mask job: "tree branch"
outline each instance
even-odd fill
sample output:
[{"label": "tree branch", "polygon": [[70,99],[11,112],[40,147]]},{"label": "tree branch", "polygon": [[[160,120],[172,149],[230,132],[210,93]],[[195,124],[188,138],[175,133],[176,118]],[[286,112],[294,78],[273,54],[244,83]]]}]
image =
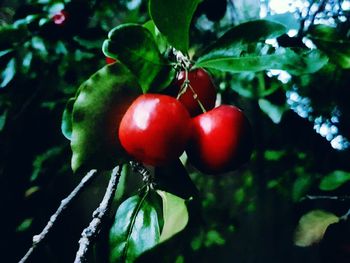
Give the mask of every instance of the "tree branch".
[{"label": "tree branch", "polygon": [[307,30],[308,32],[310,29],[313,25],[317,15],[324,10],[328,0],[322,0],[321,3],[320,3],[318,8],[314,13],[311,18],[310,23]]},{"label": "tree branch", "polygon": [[64,211],[68,208],[72,201],[76,199],[76,198],[82,191],[92,180],[97,175],[97,171],[95,170],[90,170],[83,178],[76,188],[64,199],[61,201],[60,205],[56,211],[50,218],[48,222],[40,234],[33,236],[33,242],[31,247],[30,248],[19,262],[19,263],[23,263],[27,261],[30,256],[33,252],[38,246],[47,236],[55,223]]},{"label": "tree branch", "polygon": [[74,263],[79,263],[86,262],[87,253],[92,245],[95,241],[101,229],[101,226],[111,207],[111,206],[119,180],[122,168],[122,166],[116,166],[113,170],[111,176],[108,186],[102,201],[97,209],[94,211],[92,216],[93,218],[88,227],[83,230],[79,242],[79,248],[76,254],[76,259],[75,257]]},{"label": "tree branch", "polygon": [[320,200],[324,199],[329,200],[346,201],[350,201],[350,196],[317,196],[307,195],[301,199],[301,201],[308,200]]}]

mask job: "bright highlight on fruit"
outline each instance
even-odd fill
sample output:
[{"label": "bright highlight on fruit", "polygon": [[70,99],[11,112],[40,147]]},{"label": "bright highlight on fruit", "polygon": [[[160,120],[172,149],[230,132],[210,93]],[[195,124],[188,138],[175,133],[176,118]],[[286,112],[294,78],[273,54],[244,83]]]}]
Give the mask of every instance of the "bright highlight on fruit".
[{"label": "bright highlight on fruit", "polygon": [[163,166],[177,159],[184,151],[191,134],[191,120],[187,111],[181,103],[173,97],[157,94],[145,94],[138,97],[131,105],[125,114],[120,124],[119,131],[119,138],[122,145],[127,152],[136,159],[146,164],[157,166]]}]

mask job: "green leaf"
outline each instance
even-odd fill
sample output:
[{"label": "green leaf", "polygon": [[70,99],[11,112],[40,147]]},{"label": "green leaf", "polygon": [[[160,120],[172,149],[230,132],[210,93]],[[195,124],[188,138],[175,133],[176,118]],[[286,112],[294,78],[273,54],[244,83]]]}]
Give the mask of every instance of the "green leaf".
[{"label": "green leaf", "polygon": [[305,196],[309,190],[313,183],[312,176],[308,175],[309,174],[301,173],[303,174],[299,174],[297,179],[294,182],[292,188],[292,198],[294,202],[297,202],[301,200],[301,198]]},{"label": "green leaf", "polygon": [[0,88],[2,88],[6,87],[9,83],[14,77],[16,73],[16,63],[15,58],[12,58],[7,64],[5,68],[1,74],[0,83]]},{"label": "green leaf", "polygon": [[8,111],[6,109],[0,116],[0,132],[2,131],[5,126],[7,118]]},{"label": "green leaf", "polygon": [[350,40],[346,39],[342,35],[338,33],[337,29],[329,26],[323,25],[317,25],[312,27],[310,31],[308,36],[316,45],[319,49],[323,51],[329,56],[330,60],[336,64],[341,66],[343,68],[350,68]]},{"label": "green leaf", "polygon": [[75,100],[75,98],[70,98],[67,102],[66,107],[64,111],[62,116],[61,129],[63,135],[69,140],[71,140],[72,132],[72,115],[73,107]]},{"label": "green leaf", "polygon": [[167,87],[173,79],[175,75],[174,69],[163,57],[160,53],[152,35],[147,29],[139,25],[133,24],[123,24],[110,31],[108,35],[108,39],[104,41],[102,50],[106,56],[116,59],[126,65],[132,73],[136,76],[141,87],[144,93],[151,91],[158,91]]},{"label": "green leaf", "polygon": [[165,35],[171,45],[182,52],[187,53],[189,46],[189,32],[191,20],[194,13],[200,0],[194,0],[190,1],[186,0],[179,0],[175,1],[171,0],[149,0],[149,11],[150,15],[158,29]]},{"label": "green leaf", "polygon": [[27,230],[32,226],[33,218],[28,218],[24,220],[23,220],[21,224],[17,226],[16,231],[17,232],[23,232]]},{"label": "green leaf", "polygon": [[33,169],[32,174],[29,181],[33,182],[39,178],[40,177],[47,174],[47,167],[53,167],[52,162],[53,162],[58,159],[64,150],[64,147],[60,146],[58,146],[49,149],[43,153],[39,155],[37,155],[33,162]]},{"label": "green leaf", "polygon": [[9,53],[13,51],[13,49],[8,49],[0,51],[0,59],[3,55],[4,56]]},{"label": "green leaf", "polygon": [[271,150],[266,150],[264,153],[264,158],[269,161],[277,161],[281,160],[281,158],[285,156],[286,152],[287,151]]},{"label": "green leaf", "polygon": [[139,95],[141,90],[135,78],[127,68],[119,62],[106,66],[99,70],[80,86],[74,102],[72,116],[72,123],[71,146],[73,154],[71,163],[73,171],[80,169],[84,169],[89,170],[93,168],[100,169],[110,169],[123,160],[126,155],[120,144],[117,133],[121,119],[129,106],[135,98]]},{"label": "green leaf", "polygon": [[249,44],[255,44],[259,42],[265,42],[266,39],[270,39],[275,38],[285,33],[286,33],[286,29],[283,25],[279,23],[266,20],[256,20],[240,24],[234,27],[229,30],[214,43],[206,49],[202,57],[198,59],[199,61],[206,60],[207,56],[212,57],[230,56],[237,57],[247,50],[245,50]]},{"label": "green leaf", "polygon": [[167,50],[168,46],[169,46],[167,41],[165,37],[160,32],[152,20],[150,20],[144,24],[143,23],[143,27],[144,27],[150,31],[153,36],[156,43],[160,52],[163,53]]},{"label": "green leaf", "polygon": [[42,58],[44,58],[48,57],[49,53],[46,46],[44,39],[40,37],[36,36],[35,35],[32,39],[31,44],[34,50],[35,49]]},{"label": "green leaf", "polygon": [[33,57],[33,53],[29,51],[28,51],[23,58],[22,63],[21,72],[24,74],[28,74],[28,72],[29,72]]},{"label": "green leaf", "polygon": [[338,222],[339,218],[335,215],[331,213],[325,211],[319,210],[313,210],[302,216],[297,227],[295,231],[294,242],[296,246],[305,247],[312,245],[321,241],[326,230],[329,225]]},{"label": "green leaf", "polygon": [[163,203],[163,213],[164,225],[160,237],[160,243],[170,238],[184,229],[188,223],[189,217],[188,211],[186,205],[185,200],[172,194],[162,191],[158,190],[157,193],[161,196]]},{"label": "green leaf", "polygon": [[276,124],[279,124],[285,111],[288,109],[285,105],[281,106],[275,105],[270,102],[270,101],[263,99],[259,99],[258,104],[259,102],[260,109],[269,116],[272,121]]},{"label": "green leaf", "polygon": [[337,170],[323,177],[320,183],[319,188],[324,191],[330,191],[334,190],[338,188],[349,181],[350,181],[350,174],[349,172],[341,171]]},{"label": "green leaf", "polygon": [[0,50],[8,49],[12,47],[16,44],[23,42],[29,35],[29,33],[27,27],[23,25],[19,26],[9,25],[1,25],[0,28]]},{"label": "green leaf", "polygon": [[211,46],[198,59],[194,66],[197,67],[204,67],[233,73],[250,71],[255,72],[270,69],[279,69],[288,71],[289,73],[297,75],[316,72],[327,63],[328,58],[316,50],[308,50],[283,48],[279,48],[273,52],[264,44],[265,40],[278,37],[286,32],[286,28],[282,25],[275,22],[264,20],[257,20],[244,23],[237,26],[228,31]]},{"label": "green leaf", "polygon": [[165,191],[171,193],[184,199],[188,199],[195,196],[198,196],[198,191],[197,189],[180,160],[177,160],[165,166],[155,168],[155,184],[157,185],[157,189]]},{"label": "green leaf", "polygon": [[327,62],[328,58],[317,50],[294,50],[286,48],[278,48],[274,54],[263,55],[259,54],[247,54],[237,57],[231,56],[231,50],[226,54],[224,53],[220,55],[216,53],[208,54],[204,57],[200,58],[195,65],[195,67],[201,67],[210,68],[233,73],[244,72],[248,71],[255,72],[271,69],[287,70],[291,74],[298,75],[315,72],[322,68]]},{"label": "green leaf", "polygon": [[110,262],[132,262],[145,251],[153,247],[158,243],[160,236],[160,228],[159,230],[157,211],[148,199],[148,191],[143,196],[137,195],[131,197],[124,201],[117,210],[114,223],[110,231],[109,238],[111,251],[110,258]]}]

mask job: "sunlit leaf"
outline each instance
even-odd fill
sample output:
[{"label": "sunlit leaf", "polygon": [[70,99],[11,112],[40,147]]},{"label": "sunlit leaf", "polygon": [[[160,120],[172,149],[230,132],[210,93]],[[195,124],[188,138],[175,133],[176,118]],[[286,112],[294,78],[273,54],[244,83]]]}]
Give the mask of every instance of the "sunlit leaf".
[{"label": "sunlit leaf", "polygon": [[269,116],[272,121],[276,124],[280,123],[281,120],[284,112],[288,109],[285,105],[280,106],[272,104],[270,101],[263,99],[259,99],[259,105],[261,110]]},{"label": "sunlit leaf", "polygon": [[330,60],[344,68],[350,68],[350,40],[346,39],[340,34],[338,32],[336,28],[324,25],[317,25],[312,27],[309,31],[309,36],[319,49],[320,49],[326,53],[330,58]]},{"label": "sunlit leaf", "polygon": [[27,74],[29,72],[33,57],[33,53],[31,52],[27,52],[24,57],[23,57],[21,70],[23,74]]},{"label": "sunlit leaf", "polygon": [[144,93],[150,90],[153,91],[161,90],[167,87],[174,78],[175,72],[173,68],[163,57],[160,53],[152,35],[146,28],[135,24],[123,24],[110,31],[108,35],[108,39],[103,42],[103,51],[106,56],[116,59],[126,65],[129,69],[136,77]]},{"label": "sunlit leaf", "polygon": [[49,53],[46,46],[44,39],[40,37],[36,36],[34,36],[31,41],[32,47],[39,53],[42,58],[46,58],[49,54]]},{"label": "sunlit leaf", "polygon": [[61,129],[63,135],[69,140],[71,140],[72,132],[72,115],[73,107],[75,100],[75,98],[72,98],[67,101],[66,107],[64,111],[62,116]]},{"label": "sunlit leaf", "polygon": [[329,225],[338,222],[339,218],[335,215],[329,212],[324,211],[320,210],[313,210],[304,215],[300,218],[299,223],[295,231],[294,241],[295,245],[302,247],[306,247],[312,245],[321,241],[326,230]]},{"label": "sunlit leaf", "polygon": [[283,25],[279,23],[266,20],[256,20],[240,24],[234,27],[229,30],[214,43],[205,50],[204,54],[198,60],[198,62],[207,60],[209,56],[210,58],[218,57],[237,57],[242,55],[242,52],[245,52],[249,44],[255,44],[259,42],[265,42],[266,39],[270,39],[275,38],[285,33],[286,33],[286,29]]},{"label": "sunlit leaf", "polygon": [[170,238],[185,228],[189,220],[189,216],[185,202],[185,200],[172,194],[162,191],[158,190],[157,193],[161,196],[163,203],[163,215],[164,225],[160,237],[160,242]]},{"label": "sunlit leaf", "polygon": [[132,262],[145,251],[153,247],[158,243],[160,236],[160,232],[158,222],[158,218],[156,210],[152,204],[148,199],[148,194],[141,195],[136,195],[129,198],[120,205],[116,213],[114,223],[110,231],[109,238],[111,251],[110,258],[110,262]]},{"label": "sunlit leaf", "polygon": [[0,51],[0,57],[4,56],[9,53],[13,51],[13,49],[8,49]]},{"label": "sunlit leaf", "polygon": [[284,70],[291,74],[297,75],[316,72],[324,66],[327,62],[328,58],[317,50],[300,50],[297,52],[294,50],[286,48],[278,48],[274,54],[261,55],[257,54],[245,54],[242,56],[233,56],[231,51],[224,53],[210,53],[200,58],[195,65],[197,67],[204,67],[233,73],[250,71],[255,72],[271,69],[275,69]]},{"label": "sunlit leaf", "polygon": [[120,162],[126,157],[125,153],[120,144],[117,134],[120,121],[130,104],[141,92],[141,90],[135,78],[127,68],[119,62],[106,66],[99,70],[80,86],[73,106],[72,119],[72,132],[71,136],[67,133],[71,138],[72,158],[72,168],[74,172],[80,168],[89,170],[93,168],[110,169]]},{"label": "sunlit leaf", "polygon": [[338,170],[329,174],[322,178],[322,179],[319,186],[320,189],[326,191],[330,191],[334,190],[343,185],[349,181],[350,181],[350,173],[348,172]]},{"label": "sunlit leaf", "polygon": [[158,46],[159,51],[162,53],[164,53],[167,49],[169,45],[166,39],[163,34],[161,34],[157,27],[155,25],[153,21],[154,20],[150,20],[143,25],[143,26],[150,31],[153,36],[155,41]]},{"label": "sunlit leaf", "polygon": [[185,53],[188,51],[189,45],[189,32],[191,20],[194,13],[200,0],[194,0],[190,1],[186,0],[179,0],[175,1],[171,0],[149,0],[149,11],[150,15],[160,32],[165,35],[170,44],[177,49]]},{"label": "sunlit leaf", "polygon": [[286,32],[286,28],[281,24],[275,22],[264,20],[257,20],[241,24],[231,29],[227,32],[205,51],[203,55],[195,62],[195,67],[204,67],[233,73],[250,71],[255,72],[270,69],[279,69],[288,71],[289,73],[297,75],[316,72],[328,62],[328,57],[316,50],[310,50],[283,48],[278,48],[274,51],[270,49],[264,44],[265,40],[278,37]]},{"label": "sunlit leaf", "polygon": [[23,220],[20,225],[17,226],[16,231],[17,232],[23,232],[27,230],[31,227],[33,219],[34,218],[28,218],[24,220]]},{"label": "sunlit leaf", "polygon": [[16,73],[16,63],[15,58],[12,58],[7,64],[4,70],[2,71],[0,81],[0,88],[2,88],[6,87],[9,83],[14,77]]}]

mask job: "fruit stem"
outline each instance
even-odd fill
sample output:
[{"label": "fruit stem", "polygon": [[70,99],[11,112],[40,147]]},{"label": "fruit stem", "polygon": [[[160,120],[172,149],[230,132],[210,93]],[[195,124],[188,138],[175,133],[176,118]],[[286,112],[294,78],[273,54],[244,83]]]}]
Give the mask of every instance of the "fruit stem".
[{"label": "fruit stem", "polygon": [[190,81],[188,77],[188,70],[189,69],[185,68],[185,80],[182,85],[178,94],[177,99],[178,99],[186,92],[188,87],[189,87],[193,94],[193,99],[196,100],[200,107],[203,113],[207,112],[205,108],[201,102],[198,97],[198,95],[190,84]]}]

